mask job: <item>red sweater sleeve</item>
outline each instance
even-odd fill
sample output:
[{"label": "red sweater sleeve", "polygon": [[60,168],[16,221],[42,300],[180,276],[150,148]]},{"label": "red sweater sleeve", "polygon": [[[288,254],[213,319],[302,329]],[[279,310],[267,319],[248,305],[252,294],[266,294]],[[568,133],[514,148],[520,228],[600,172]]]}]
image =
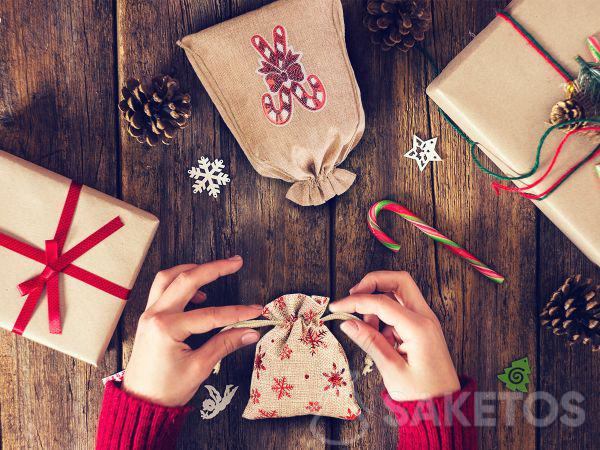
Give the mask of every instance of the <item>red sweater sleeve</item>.
[{"label": "red sweater sleeve", "polygon": [[171,449],[175,448],[178,434],[185,419],[192,408],[188,407],[171,408],[159,406],[132,396],[122,391],[118,385],[113,382],[107,382],[100,414],[96,443],[96,450],[120,450],[141,449],[148,450]]},{"label": "red sweater sleeve", "polygon": [[385,404],[394,412],[399,426],[398,431],[398,450],[477,450],[477,431],[474,425],[474,393],[476,388],[474,380],[466,378],[461,378],[461,390],[449,395],[426,400],[399,402],[392,399],[385,390],[382,394]]}]

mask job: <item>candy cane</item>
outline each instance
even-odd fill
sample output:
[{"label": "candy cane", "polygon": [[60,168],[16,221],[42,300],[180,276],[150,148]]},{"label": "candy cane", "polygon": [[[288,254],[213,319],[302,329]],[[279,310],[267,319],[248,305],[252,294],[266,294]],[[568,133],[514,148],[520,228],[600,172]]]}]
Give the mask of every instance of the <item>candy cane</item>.
[{"label": "candy cane", "polygon": [[432,239],[443,244],[452,252],[464,259],[475,269],[491,280],[499,284],[503,283],[505,278],[490,268],[470,253],[432,227],[428,225],[421,219],[409,210],[397,203],[387,200],[383,200],[376,203],[370,208],[368,216],[368,225],[369,229],[378,240],[386,247],[395,252],[400,251],[400,245],[381,230],[376,221],[378,214],[383,210],[387,210],[395,213],[412,224]]},{"label": "candy cane", "polygon": [[[326,102],[326,93],[323,83],[316,75],[310,74],[305,78],[305,70],[301,61],[302,53],[294,51],[287,41],[287,32],[283,26],[278,25],[273,28],[273,47],[262,36],[255,34],[251,39],[251,44],[263,59],[259,61],[260,66],[257,72],[262,77],[270,92],[264,93],[261,100],[264,114],[274,125],[284,125],[290,121],[293,111],[293,98],[296,97],[302,106],[311,111],[317,111],[323,108]],[[309,87],[303,87],[304,81],[308,83]]]},{"label": "candy cane", "polygon": [[263,58],[276,66],[284,60],[287,49],[286,34],[285,29],[281,26],[276,26],[273,30],[273,39],[275,51],[263,37],[257,34],[252,37],[251,42],[254,47]]},{"label": "candy cane", "polygon": [[305,108],[315,111],[320,110],[324,105],[326,101],[326,93],[323,85],[317,76],[312,74],[307,77],[307,80],[313,91],[310,95],[303,86],[295,81],[292,85],[292,92],[294,95],[302,104]]},{"label": "candy cane", "polygon": [[282,86],[279,92],[279,109],[274,103],[273,97],[269,93],[265,93],[262,98],[262,104],[264,113],[271,122],[277,125],[283,125],[289,121],[292,115],[293,108],[292,103],[292,98],[290,89],[286,86]]},{"label": "candy cane", "polygon": [[595,61],[600,63],[600,40],[594,36],[590,36],[587,41],[588,45],[588,47]]}]

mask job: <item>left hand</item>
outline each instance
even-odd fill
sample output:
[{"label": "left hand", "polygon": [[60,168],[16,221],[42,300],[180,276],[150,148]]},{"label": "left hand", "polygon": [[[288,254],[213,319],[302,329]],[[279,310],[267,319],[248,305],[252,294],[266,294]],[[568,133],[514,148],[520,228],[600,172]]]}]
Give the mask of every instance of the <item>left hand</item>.
[{"label": "left hand", "polygon": [[198,349],[193,350],[184,342],[190,335],[203,333],[241,321],[255,318],[261,315],[263,307],[259,305],[245,306],[241,305],[203,308],[184,312],[185,306],[190,302],[199,303],[206,300],[206,295],[197,289],[223,276],[235,273],[243,266],[242,257],[236,256],[225,260],[215,261],[200,265],[189,264],[175,267],[158,273],[150,291],[147,308],[140,318],[132,354],[126,369],[123,382],[123,390],[135,396],[163,406],[176,407],[186,405],[209,375],[216,363],[235,350],[258,341],[260,335],[257,331],[246,328],[232,329],[215,335]]}]

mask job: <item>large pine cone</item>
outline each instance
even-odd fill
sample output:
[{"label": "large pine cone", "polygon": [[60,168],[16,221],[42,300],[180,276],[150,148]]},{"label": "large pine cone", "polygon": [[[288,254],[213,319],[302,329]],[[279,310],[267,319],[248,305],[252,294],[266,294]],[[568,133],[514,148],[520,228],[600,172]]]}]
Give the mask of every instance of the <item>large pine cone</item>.
[{"label": "large pine cone", "polygon": [[189,94],[180,92],[179,82],[168,75],[161,75],[152,79],[150,83],[142,83],[137,79],[129,79],[122,89],[123,100],[119,102],[119,108],[128,124],[127,129],[130,135],[134,137],[138,142],[154,146],[160,141],[168,145],[178,129],[186,127],[191,113],[191,98]]},{"label": "large pine cone", "polygon": [[591,345],[594,352],[600,351],[600,285],[594,285],[591,279],[582,279],[581,275],[576,275],[568,278],[565,282],[552,296],[540,315],[542,325],[551,329],[555,335],[562,335],[566,337],[571,345],[579,342]]},{"label": "large pine cone", "polygon": [[373,43],[381,45],[384,51],[396,47],[405,52],[411,49],[417,41],[422,41],[425,37],[425,33],[430,29],[432,20],[427,0],[367,0],[367,13],[364,18],[364,23],[372,33],[371,39]]}]

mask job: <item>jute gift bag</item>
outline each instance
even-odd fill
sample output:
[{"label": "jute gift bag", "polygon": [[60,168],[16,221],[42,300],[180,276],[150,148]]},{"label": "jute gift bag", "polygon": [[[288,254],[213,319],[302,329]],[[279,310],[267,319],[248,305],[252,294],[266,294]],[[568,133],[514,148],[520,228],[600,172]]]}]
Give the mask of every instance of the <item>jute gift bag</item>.
[{"label": "jute gift bag", "polygon": [[355,174],[338,167],[361,139],[364,129],[364,115],[358,86],[346,50],[342,7],[339,0],[280,0],[262,8],[185,37],[180,42],[196,72],[220,113],[253,166],[262,175],[294,183],[287,193],[287,198],[303,206],[318,205],[346,191],[354,182]]},{"label": "jute gift bag", "polygon": [[[325,297],[290,294],[278,298],[265,306],[263,314],[266,320],[255,320],[240,322],[232,327],[274,327],[259,340],[256,348],[250,392],[250,398],[243,414],[246,419],[276,418],[309,415],[326,416],[349,420],[357,418],[361,412],[355,398],[353,381],[346,355],[340,344],[325,324],[329,321],[355,319],[351,314],[340,313],[324,316],[329,300]],[[367,357],[364,374],[370,371],[373,362]],[[219,373],[220,363],[215,369],[215,373]]]}]

